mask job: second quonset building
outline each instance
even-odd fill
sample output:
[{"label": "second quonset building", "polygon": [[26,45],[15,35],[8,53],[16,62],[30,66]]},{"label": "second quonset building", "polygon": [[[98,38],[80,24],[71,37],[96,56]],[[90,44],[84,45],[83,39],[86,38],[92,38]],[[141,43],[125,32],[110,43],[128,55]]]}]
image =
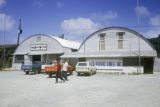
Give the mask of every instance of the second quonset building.
[{"label": "second quonset building", "polygon": [[37,35],[33,35],[27,38],[23,41],[20,44],[17,48],[14,54],[13,58],[12,67],[18,70],[22,68],[21,67],[22,63],[29,64],[38,63],[47,64],[51,64],[53,60],[57,59],[58,58],[62,55],[67,52],[72,52],[77,51],[78,47],[79,49],[80,43],[78,42],[69,40],[53,36],[50,36],[42,34],[35,34]]},{"label": "second quonset building", "polygon": [[104,28],[97,31],[88,36],[79,47],[78,52],[66,53],[62,56],[60,57],[65,58],[78,58],[80,62],[81,61],[89,61],[91,65],[93,65],[97,67],[97,71],[112,72],[138,73],[153,73],[153,69],[154,59],[157,55],[156,51],[152,46],[142,35],[135,31],[127,28],[121,27],[107,27],[109,28]]}]

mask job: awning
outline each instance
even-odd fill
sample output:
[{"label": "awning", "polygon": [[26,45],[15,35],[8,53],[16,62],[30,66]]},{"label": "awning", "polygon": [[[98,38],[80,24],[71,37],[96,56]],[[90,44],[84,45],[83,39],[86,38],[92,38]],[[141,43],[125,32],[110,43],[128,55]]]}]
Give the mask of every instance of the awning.
[{"label": "awning", "polygon": [[[138,57],[139,55],[139,51],[104,51],[102,52],[78,52],[66,53],[60,57],[63,58],[81,58],[88,57],[86,58],[98,57],[102,57],[100,58],[105,57],[111,57],[109,58],[114,57]],[[157,55],[156,51],[150,51],[146,50],[148,51],[141,51],[140,54],[141,57],[156,57]]]},{"label": "awning", "polygon": [[32,51],[34,52],[26,53],[14,53],[14,55],[38,55],[51,54],[57,54],[61,55],[65,53],[61,52],[40,52]]}]

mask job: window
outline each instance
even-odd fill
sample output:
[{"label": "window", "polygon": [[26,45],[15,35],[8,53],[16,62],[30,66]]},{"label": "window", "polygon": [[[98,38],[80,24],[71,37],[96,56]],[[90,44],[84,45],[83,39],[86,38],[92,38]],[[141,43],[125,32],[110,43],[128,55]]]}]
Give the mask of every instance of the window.
[{"label": "window", "polygon": [[106,33],[102,33],[100,34],[99,35],[100,40],[99,43],[99,49],[101,50],[105,50],[105,39]]},{"label": "window", "polygon": [[15,58],[14,63],[20,63],[24,62],[24,55],[16,55]]},{"label": "window", "polygon": [[125,32],[117,32],[117,35],[125,35]]},{"label": "window", "polygon": [[102,62],[102,66],[105,66],[105,62]]},{"label": "window", "polygon": [[72,52],[77,52],[77,49],[71,49]]},{"label": "window", "polygon": [[119,35],[118,38],[119,36],[119,40],[123,40],[123,35]]},{"label": "window", "polygon": [[86,61],[86,58],[79,58],[79,61],[83,62],[81,61]]},{"label": "window", "polygon": [[100,39],[100,41],[104,41],[105,39],[106,34],[104,33],[100,34],[99,33]]},{"label": "window", "polygon": [[117,66],[122,66],[122,62],[117,62]]},{"label": "window", "polygon": [[124,36],[125,32],[117,32],[118,38],[118,49],[123,49],[123,44]]},{"label": "window", "polygon": [[100,44],[100,50],[105,50],[105,41],[101,41]]},{"label": "window", "polygon": [[37,38],[37,42],[41,41],[41,37],[37,37],[36,40]]},{"label": "window", "polygon": [[41,61],[41,55],[33,55],[32,57],[32,61],[35,62],[37,61]]},{"label": "window", "polygon": [[89,63],[90,66],[94,66],[94,62],[93,61]]},{"label": "window", "polygon": [[112,62],[108,62],[110,67],[111,65],[112,67]]},{"label": "window", "polygon": [[96,61],[92,61],[89,63],[94,63],[94,66],[103,67],[112,67],[119,66],[123,66],[122,61],[123,60],[115,59],[106,59],[108,60]]},{"label": "window", "polygon": [[79,63],[78,66],[87,66],[87,63]]},{"label": "window", "polygon": [[118,49],[123,49],[123,40],[118,40]]}]

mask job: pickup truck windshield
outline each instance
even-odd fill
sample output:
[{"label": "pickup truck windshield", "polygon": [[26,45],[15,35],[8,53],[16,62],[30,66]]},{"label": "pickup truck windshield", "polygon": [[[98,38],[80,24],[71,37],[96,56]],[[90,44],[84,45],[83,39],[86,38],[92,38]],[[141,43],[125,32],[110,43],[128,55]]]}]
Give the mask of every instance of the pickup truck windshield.
[{"label": "pickup truck windshield", "polygon": [[79,63],[78,66],[87,66],[87,63]]}]

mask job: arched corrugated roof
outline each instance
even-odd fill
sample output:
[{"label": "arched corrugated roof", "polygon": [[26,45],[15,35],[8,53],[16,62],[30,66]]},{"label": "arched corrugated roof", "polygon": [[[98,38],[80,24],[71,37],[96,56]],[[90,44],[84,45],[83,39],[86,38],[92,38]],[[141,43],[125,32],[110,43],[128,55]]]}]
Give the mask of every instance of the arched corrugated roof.
[{"label": "arched corrugated roof", "polygon": [[99,30],[96,31],[88,36],[81,44],[78,50],[80,50],[81,46],[91,37],[95,34],[106,30],[115,30],[113,29],[118,30],[122,30],[127,31],[134,34],[135,35],[139,37],[145,41],[151,46],[154,51],[155,49],[150,42],[139,33],[135,31],[128,28],[123,27],[119,27],[115,26],[116,27],[109,27],[103,28]]},{"label": "arched corrugated roof", "polygon": [[33,35],[29,37],[22,41],[19,45],[23,44],[22,43],[30,38],[37,36],[46,36],[55,40],[63,47],[74,49],[78,49],[80,45],[80,43],[78,42],[65,39],[60,38],[55,36],[53,36],[42,34],[37,34]]},{"label": "arched corrugated roof", "polygon": [[80,43],[78,42],[73,41],[65,39],[59,38],[60,37],[50,36],[56,40],[64,47],[75,49],[78,49],[80,45]]}]

